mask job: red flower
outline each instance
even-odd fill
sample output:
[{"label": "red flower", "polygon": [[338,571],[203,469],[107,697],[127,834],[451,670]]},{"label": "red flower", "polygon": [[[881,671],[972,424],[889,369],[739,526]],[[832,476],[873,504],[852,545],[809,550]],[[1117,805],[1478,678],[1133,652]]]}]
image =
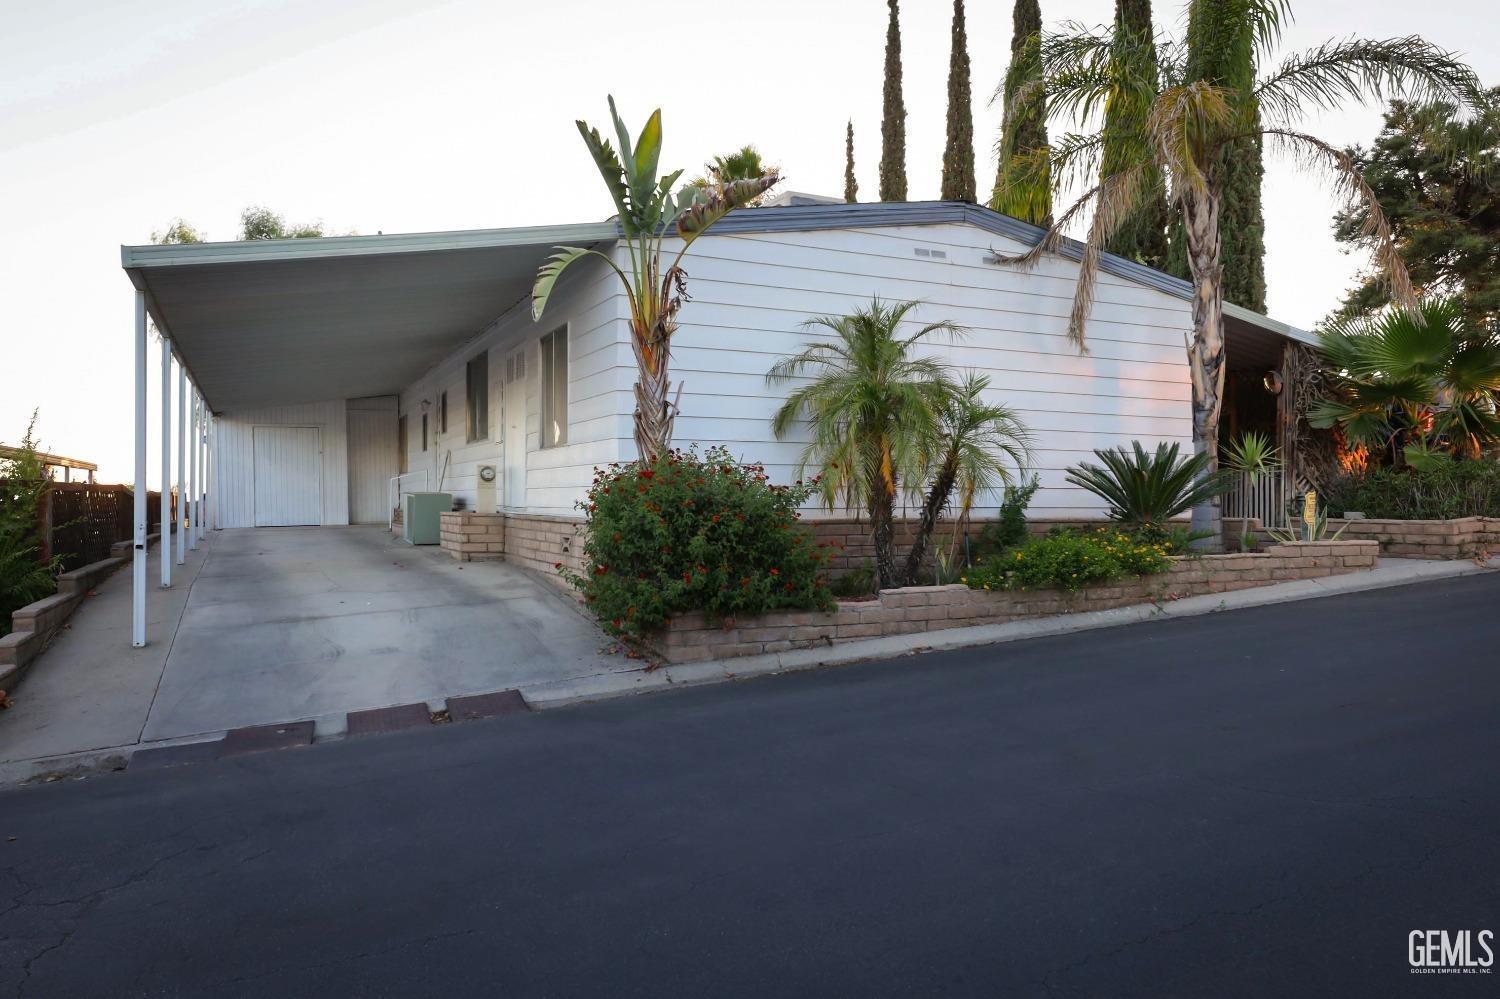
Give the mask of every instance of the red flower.
[{"label": "red flower", "polygon": [[559,570],[563,567],[563,562],[555,562],[554,565],[554,569]]},{"label": "red flower", "polygon": [[606,565],[598,565],[594,571],[596,575],[602,575],[606,574],[608,570]]},{"label": "red flower", "polygon": [[774,577],[775,576],[779,576],[779,570],[775,568],[771,568],[769,571],[769,574]]}]

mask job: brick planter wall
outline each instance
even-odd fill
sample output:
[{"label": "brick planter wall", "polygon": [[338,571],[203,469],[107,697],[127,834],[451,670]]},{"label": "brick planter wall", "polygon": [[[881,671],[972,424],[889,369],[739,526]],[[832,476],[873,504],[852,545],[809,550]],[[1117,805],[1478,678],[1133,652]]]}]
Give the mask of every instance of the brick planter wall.
[{"label": "brick planter wall", "polygon": [[130,559],[126,557],[112,557],[58,575],[56,593],[14,611],[12,615],[12,632],[0,637],[0,689],[11,691],[21,675],[76,609],[91,589]]},{"label": "brick planter wall", "polygon": [[1329,522],[1329,534],[1344,527],[1341,540],[1359,539],[1379,542],[1381,555],[1400,558],[1452,559],[1472,558],[1488,552],[1500,552],[1500,518],[1471,517],[1451,520],[1416,521],[1375,519]]},{"label": "brick planter wall", "polygon": [[881,591],[876,601],[841,602],[835,612],[783,612],[739,619],[727,627],[711,624],[699,613],[677,617],[659,640],[658,647],[669,663],[691,662],[828,645],[858,639],[1005,622],[1059,614],[1103,610],[1161,599],[1230,591],[1288,581],[1374,569],[1380,548],[1375,541],[1342,541],[1329,543],[1273,545],[1258,553],[1176,558],[1167,573],[1069,592],[1052,590],[988,592],[971,590],[965,585],[913,587]]}]

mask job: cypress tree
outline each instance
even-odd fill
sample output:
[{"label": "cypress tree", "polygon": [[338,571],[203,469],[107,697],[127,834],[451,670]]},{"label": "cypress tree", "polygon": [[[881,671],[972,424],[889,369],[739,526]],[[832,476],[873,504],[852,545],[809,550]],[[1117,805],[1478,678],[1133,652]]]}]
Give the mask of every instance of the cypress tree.
[{"label": "cypress tree", "polygon": [[[1105,117],[1101,180],[1151,158],[1146,132],[1146,122],[1159,85],[1150,0],[1116,0],[1113,71],[1119,81],[1109,99]],[[1158,269],[1168,266],[1168,237],[1169,216],[1164,180],[1159,170],[1151,169],[1145,179],[1146,187],[1138,196],[1137,210],[1121,224],[1105,245],[1105,250]]]},{"label": "cypress tree", "polygon": [[847,124],[846,137],[846,164],[844,178],[844,198],[846,203],[857,203],[858,186],[854,170],[854,133],[851,119]]},{"label": "cypress tree", "polygon": [[[1266,309],[1266,285],[1264,267],[1264,223],[1262,207],[1263,140],[1257,135],[1225,144],[1209,167],[1209,182],[1220,191],[1223,287],[1226,300],[1261,313]],[[1194,0],[1190,9],[1187,37],[1186,81],[1204,81],[1227,89],[1235,96],[1244,132],[1253,133],[1260,129],[1260,116],[1253,92],[1255,72],[1253,27],[1243,15],[1242,0]],[[1178,222],[1173,226],[1172,271],[1182,277],[1187,273],[1185,242]]]},{"label": "cypress tree", "polygon": [[943,160],[941,199],[946,200],[976,202],[976,190],[970,74],[970,62],[967,50],[965,19],[963,0],[954,0],[948,93],[947,140]]},{"label": "cypress tree", "polygon": [[1046,102],[1040,87],[1042,77],[1041,50],[1042,21],[1038,0],[1016,0],[1013,12],[1013,32],[1011,42],[1011,60],[1004,83],[1003,121],[996,183],[990,206],[999,211],[1038,225],[1051,225],[1051,201]]},{"label": "cypress tree", "polygon": [[905,111],[902,93],[901,42],[898,14],[898,0],[888,0],[889,19],[886,43],[883,115],[882,128],[882,153],[879,172],[879,195],[881,201],[905,201],[907,196],[907,183],[905,165]]}]

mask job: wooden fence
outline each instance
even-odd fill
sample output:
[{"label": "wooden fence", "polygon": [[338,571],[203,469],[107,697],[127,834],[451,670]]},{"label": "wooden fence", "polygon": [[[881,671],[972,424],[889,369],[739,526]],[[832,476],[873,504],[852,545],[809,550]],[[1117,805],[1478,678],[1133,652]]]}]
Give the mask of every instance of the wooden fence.
[{"label": "wooden fence", "polygon": [[[43,540],[42,560],[61,555],[63,571],[72,570],[109,557],[111,544],[133,537],[134,497],[132,489],[127,485],[79,482],[67,483],[53,482],[44,493],[39,509],[39,532]],[[149,492],[148,497],[148,531],[159,530],[161,496],[160,492]],[[176,497],[172,494],[170,512],[175,516],[177,508]]]}]

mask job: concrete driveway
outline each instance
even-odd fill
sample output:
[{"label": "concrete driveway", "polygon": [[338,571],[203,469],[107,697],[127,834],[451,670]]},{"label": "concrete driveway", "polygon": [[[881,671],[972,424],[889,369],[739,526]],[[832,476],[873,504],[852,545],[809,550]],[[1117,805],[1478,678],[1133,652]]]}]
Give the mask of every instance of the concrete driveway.
[{"label": "concrete driveway", "polygon": [[408,547],[377,526],[223,530],[210,535],[170,591],[151,591],[147,649],[129,646],[129,571],[117,572],[74,617],[72,626],[38,662],[18,692],[15,708],[0,718],[0,761],[30,759],[217,732],[234,727],[312,718],[337,726],[347,712],[635,669],[641,664],[600,650],[610,644],[564,592],[547,581],[503,562],[457,564],[436,548]]}]

